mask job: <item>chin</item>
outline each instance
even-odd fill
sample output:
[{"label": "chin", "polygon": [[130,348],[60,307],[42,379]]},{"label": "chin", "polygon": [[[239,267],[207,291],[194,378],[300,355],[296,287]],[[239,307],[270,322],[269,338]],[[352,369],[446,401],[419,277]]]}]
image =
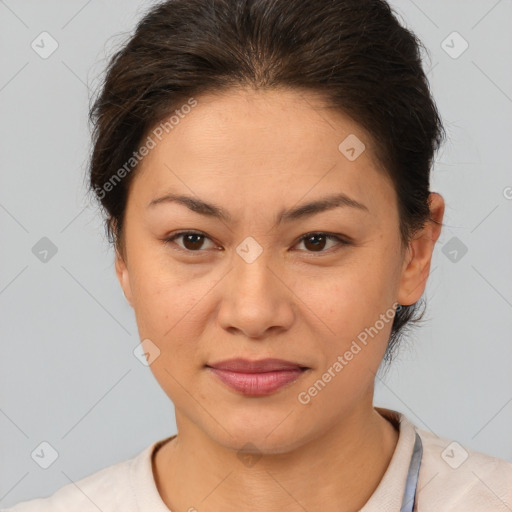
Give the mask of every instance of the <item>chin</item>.
[{"label": "chin", "polygon": [[288,420],[282,421],[286,414],[280,414],[278,419],[274,421],[265,420],[265,421],[255,419],[251,422],[244,421],[240,419],[233,421],[224,423],[225,431],[222,427],[217,428],[211,434],[212,439],[224,447],[235,451],[239,453],[252,454],[256,456],[287,453],[301,446],[309,437],[306,432],[302,433],[298,431],[298,426],[291,422],[286,424]]}]

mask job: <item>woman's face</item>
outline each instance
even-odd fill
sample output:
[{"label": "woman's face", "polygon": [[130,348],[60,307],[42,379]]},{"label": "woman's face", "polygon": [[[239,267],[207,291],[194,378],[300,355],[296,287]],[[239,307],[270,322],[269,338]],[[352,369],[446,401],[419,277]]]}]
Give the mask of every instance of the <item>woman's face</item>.
[{"label": "woman's face", "polygon": [[[410,251],[401,252],[398,211],[394,188],[374,159],[371,141],[362,129],[350,119],[323,107],[318,98],[292,91],[252,92],[242,91],[198,97],[194,108],[160,136],[143,160],[131,185],[124,224],[126,259],[116,258],[116,270],[125,294],[135,312],[140,338],[145,344],[152,372],[175,406],[178,429],[198,432],[226,447],[239,448],[249,440],[263,452],[284,451],[314,439],[350,415],[371,409],[374,380],[390,335],[395,302],[413,304],[423,293],[426,275],[412,269]],[[265,395],[245,394],[226,385],[207,365],[236,357],[254,360],[269,358],[284,359],[308,368],[287,384]],[[310,208],[293,215],[280,215],[340,193],[361,205],[357,207],[340,201],[337,207],[322,209]],[[182,201],[151,202],[172,193],[214,206],[227,215],[219,218],[212,207],[190,208]],[[165,242],[179,231],[193,231],[201,237],[185,235]]]}]

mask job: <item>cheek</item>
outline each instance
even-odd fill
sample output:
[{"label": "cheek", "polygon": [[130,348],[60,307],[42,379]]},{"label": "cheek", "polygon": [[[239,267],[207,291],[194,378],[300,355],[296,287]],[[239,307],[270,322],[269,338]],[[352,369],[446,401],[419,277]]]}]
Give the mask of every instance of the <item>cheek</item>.
[{"label": "cheek", "polygon": [[200,265],[187,267],[155,256],[140,261],[133,269],[133,289],[135,300],[134,307],[140,340],[148,338],[159,347],[160,355],[151,366],[152,371],[160,382],[165,381],[170,385],[174,383],[167,371],[178,378],[201,367],[205,362],[204,332],[211,323],[214,313],[212,294],[221,276],[216,273],[200,273]]},{"label": "cheek", "polygon": [[195,308],[206,293],[205,284],[195,279],[187,278],[183,272],[155,258],[147,258],[140,260],[132,266],[130,278],[132,291],[134,299],[134,308],[140,335],[146,338],[158,340],[159,344],[171,339],[181,338],[181,333],[186,332],[193,333],[195,323],[190,321],[195,313]]},{"label": "cheek", "polygon": [[334,330],[341,334],[351,325],[362,326],[369,321],[375,321],[375,315],[385,312],[393,295],[393,284],[396,278],[391,262],[383,257],[371,254],[369,250],[366,254],[360,253],[356,259],[348,265],[331,269],[328,274],[315,279],[302,280],[297,281],[297,295],[304,298],[318,316],[328,324],[332,323]]},{"label": "cheek", "polygon": [[394,315],[394,311],[392,307],[395,275],[389,255],[372,255],[369,250],[350,266],[334,268],[329,278],[309,282],[309,286],[296,291],[299,297],[306,297],[307,308],[315,314],[311,317],[324,335],[318,335],[315,342],[326,356],[325,364],[329,367],[339,355],[343,355],[348,352],[350,370],[344,372],[347,378],[349,373],[378,368],[387,345]]}]

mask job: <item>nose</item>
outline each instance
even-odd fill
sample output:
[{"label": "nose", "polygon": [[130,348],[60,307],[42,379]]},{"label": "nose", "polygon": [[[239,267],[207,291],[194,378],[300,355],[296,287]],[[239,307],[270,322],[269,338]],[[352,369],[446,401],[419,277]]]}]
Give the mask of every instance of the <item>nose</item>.
[{"label": "nose", "polygon": [[265,250],[253,261],[245,259],[236,254],[233,259],[233,267],[223,281],[221,304],[218,313],[218,319],[222,327],[232,333],[240,333],[251,339],[266,339],[272,330],[275,336],[278,332],[289,330],[297,314],[294,302],[294,296],[278,263],[273,263]]}]

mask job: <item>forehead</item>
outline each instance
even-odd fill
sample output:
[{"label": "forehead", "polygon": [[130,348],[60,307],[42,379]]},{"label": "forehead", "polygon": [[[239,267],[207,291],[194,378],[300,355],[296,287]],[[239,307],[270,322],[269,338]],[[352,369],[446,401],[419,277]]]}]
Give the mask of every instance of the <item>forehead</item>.
[{"label": "forehead", "polygon": [[223,154],[232,162],[239,157],[250,158],[257,161],[266,156],[275,160],[283,159],[300,161],[303,156],[314,156],[320,159],[325,153],[340,156],[338,147],[341,142],[351,135],[363,141],[366,147],[365,156],[373,159],[373,146],[369,136],[360,125],[341,112],[328,107],[322,97],[317,93],[286,89],[265,90],[239,89],[232,89],[220,93],[204,95],[195,99],[197,103],[188,114],[182,115],[171,131],[173,137],[165,137],[164,145],[168,142],[175,147],[179,146],[180,152],[198,158],[209,158],[211,151],[217,151],[220,158]]},{"label": "forehead", "polygon": [[[346,115],[327,107],[320,95],[287,89],[260,91],[239,89],[219,94],[209,94],[195,98],[197,103],[187,114],[183,114],[171,130],[164,131],[156,145],[142,161],[132,184],[149,200],[169,188],[195,193],[202,197],[214,195],[233,201],[233,193],[255,200],[272,197],[272,191],[277,200],[284,200],[283,193],[296,203],[306,192],[313,198],[312,194],[338,189],[365,203],[376,202],[378,194],[387,193],[388,179],[374,156],[372,141],[364,129]],[[343,151],[345,140],[362,145],[355,150],[363,152],[355,159],[349,159]]]}]

